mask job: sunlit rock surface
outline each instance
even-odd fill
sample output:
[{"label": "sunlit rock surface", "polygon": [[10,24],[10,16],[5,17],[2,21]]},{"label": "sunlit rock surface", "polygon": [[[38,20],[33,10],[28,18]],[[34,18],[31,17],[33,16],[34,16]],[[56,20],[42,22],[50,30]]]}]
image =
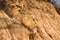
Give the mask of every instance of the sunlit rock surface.
[{"label": "sunlit rock surface", "polygon": [[6,1],[3,0],[1,1],[0,2],[0,40],[60,40],[60,16],[57,12],[54,6],[46,0],[41,1],[43,0],[4,0]]}]

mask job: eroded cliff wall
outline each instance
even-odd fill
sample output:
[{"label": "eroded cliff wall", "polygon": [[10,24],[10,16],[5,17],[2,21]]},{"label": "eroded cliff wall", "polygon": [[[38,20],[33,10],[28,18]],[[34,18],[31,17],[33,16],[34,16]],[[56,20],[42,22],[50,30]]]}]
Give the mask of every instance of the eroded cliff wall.
[{"label": "eroded cliff wall", "polygon": [[54,6],[50,3],[46,1],[34,0],[4,0],[6,1],[2,0],[0,3],[0,40],[60,40],[60,16],[57,12]]}]

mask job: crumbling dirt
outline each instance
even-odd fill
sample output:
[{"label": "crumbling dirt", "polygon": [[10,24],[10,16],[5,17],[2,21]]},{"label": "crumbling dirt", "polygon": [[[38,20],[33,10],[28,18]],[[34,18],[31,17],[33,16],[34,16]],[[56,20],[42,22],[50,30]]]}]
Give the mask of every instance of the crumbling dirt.
[{"label": "crumbling dirt", "polygon": [[53,5],[49,2],[46,0],[41,1],[43,0],[3,0],[1,1],[0,2],[0,40],[60,40],[60,16]]}]

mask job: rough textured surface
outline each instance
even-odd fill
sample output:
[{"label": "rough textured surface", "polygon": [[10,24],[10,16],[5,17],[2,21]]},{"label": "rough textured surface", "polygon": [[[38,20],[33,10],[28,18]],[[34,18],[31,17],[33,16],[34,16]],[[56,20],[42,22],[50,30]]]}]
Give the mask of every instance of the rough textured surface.
[{"label": "rough textured surface", "polygon": [[3,0],[1,1],[0,2],[0,40],[60,40],[60,16],[57,12],[53,5],[51,3],[47,2],[47,0],[42,1],[40,0],[4,0],[6,1]]}]

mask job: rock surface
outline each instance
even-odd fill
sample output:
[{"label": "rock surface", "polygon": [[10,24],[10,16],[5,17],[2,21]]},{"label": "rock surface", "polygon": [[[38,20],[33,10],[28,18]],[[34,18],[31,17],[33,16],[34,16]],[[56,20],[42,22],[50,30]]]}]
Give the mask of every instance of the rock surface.
[{"label": "rock surface", "polygon": [[0,2],[0,40],[60,40],[60,16],[57,12],[55,8],[51,3],[47,2],[47,0],[42,0],[44,1],[40,0],[4,0],[6,1],[3,0],[1,1]]}]

